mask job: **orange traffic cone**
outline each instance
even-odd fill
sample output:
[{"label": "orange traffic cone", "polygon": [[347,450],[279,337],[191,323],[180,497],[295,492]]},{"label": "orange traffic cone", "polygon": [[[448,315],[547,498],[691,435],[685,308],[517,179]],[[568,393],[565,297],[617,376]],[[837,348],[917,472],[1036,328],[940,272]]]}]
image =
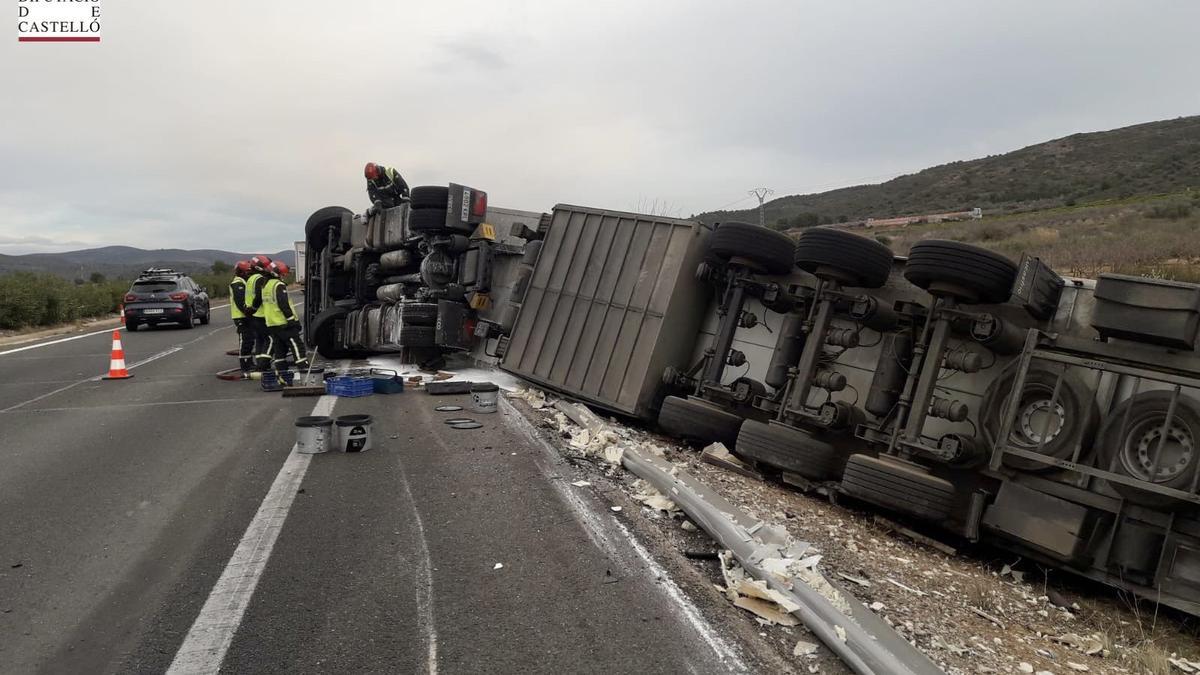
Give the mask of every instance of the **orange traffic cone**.
[{"label": "orange traffic cone", "polygon": [[125,359],[119,330],[114,330],[109,373],[102,378],[106,380],[121,379],[127,379],[134,376],[128,372],[125,362]]}]

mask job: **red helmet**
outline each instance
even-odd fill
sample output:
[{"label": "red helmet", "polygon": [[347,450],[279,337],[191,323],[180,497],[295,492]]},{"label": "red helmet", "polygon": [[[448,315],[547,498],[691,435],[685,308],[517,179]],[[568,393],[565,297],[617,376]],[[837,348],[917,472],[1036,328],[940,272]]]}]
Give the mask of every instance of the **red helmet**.
[{"label": "red helmet", "polygon": [[365,165],[364,172],[365,178],[369,180],[376,180],[381,175],[381,169],[375,162],[369,162]]},{"label": "red helmet", "polygon": [[252,270],[252,265],[250,261],[244,260],[237,262],[234,267],[235,275],[245,278],[251,274]]},{"label": "red helmet", "polygon": [[267,266],[271,264],[271,259],[266,255],[259,254],[261,255],[256,255],[250,258],[249,263],[254,271],[262,272],[266,270]]},{"label": "red helmet", "polygon": [[273,261],[268,267],[268,272],[277,277],[283,278],[290,274],[290,269],[288,265],[281,261]]}]

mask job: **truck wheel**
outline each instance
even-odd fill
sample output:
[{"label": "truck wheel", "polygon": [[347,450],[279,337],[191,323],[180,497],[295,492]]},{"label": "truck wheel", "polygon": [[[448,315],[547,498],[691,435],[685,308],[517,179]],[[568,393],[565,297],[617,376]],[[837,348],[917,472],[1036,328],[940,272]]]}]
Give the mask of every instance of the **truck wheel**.
[{"label": "truck wheel", "polygon": [[797,267],[818,277],[833,278],[850,286],[871,289],[880,288],[888,281],[893,263],[893,252],[880,242],[844,231],[826,228],[809,228],[801,234],[796,244],[794,261]]},{"label": "truck wheel", "polygon": [[923,467],[890,457],[872,457],[856,453],[850,457],[846,464],[841,486],[842,492],[859,500],[931,521],[940,522],[948,519],[952,512],[954,500],[954,487],[950,482],[932,475]]},{"label": "truck wheel", "polygon": [[[1098,446],[1103,467],[1111,467],[1118,473],[1163,486],[1187,491],[1191,486],[1199,459],[1196,443],[1200,438],[1200,405],[1193,398],[1180,394],[1175,412],[1166,432],[1166,438],[1155,471],[1154,460],[1161,437],[1171,395],[1171,391],[1150,391],[1136,395],[1114,408],[1102,426]],[[1113,489],[1131,502],[1156,507],[1183,506],[1182,502],[1171,497],[1116,483],[1109,483]]]},{"label": "truck wheel", "polygon": [[422,326],[432,326],[436,324],[438,313],[438,307],[437,303],[417,303],[403,303],[398,305],[400,321],[403,325]]},{"label": "truck wheel", "polygon": [[419,186],[411,189],[410,194],[410,198],[411,208],[415,210],[422,209],[439,209],[446,210],[449,203],[449,188],[446,186]]},{"label": "truck wheel", "polygon": [[399,345],[403,347],[429,347],[435,345],[435,328],[430,326],[402,325],[399,331]]},{"label": "truck wheel", "polygon": [[335,239],[339,235],[343,217],[354,215],[350,210],[339,206],[329,206],[316,211],[307,219],[305,227],[306,242],[311,255],[323,250],[327,243],[329,229],[335,228]]},{"label": "truck wheel", "polygon": [[936,293],[949,295],[970,303],[996,304],[1008,301],[1018,268],[1005,256],[974,246],[950,240],[929,240],[918,242],[911,247],[903,277],[918,287]]},{"label": "truck wheel", "polygon": [[[1047,437],[1040,450],[1042,454],[1059,459],[1071,458],[1077,443],[1087,452],[1091,449],[1100,418],[1099,410],[1088,387],[1072,373],[1065,373],[1053,407],[1051,403],[1058,373],[1034,365],[1028,371],[1008,444],[1019,449],[1037,452],[1044,432]],[[1003,415],[1015,380],[1016,370],[1015,365],[1006,369],[987,389],[981,403],[983,435],[989,448],[997,443]],[[1003,460],[1006,466],[1025,471],[1046,471],[1056,467],[1033,460],[1005,455]]]},{"label": "truck wheel", "polygon": [[443,231],[448,229],[446,224],[447,214],[445,210],[431,209],[416,209],[409,212],[409,227],[412,232],[420,232]]},{"label": "truck wheel", "polygon": [[783,275],[789,272],[793,263],[795,244],[791,238],[780,232],[756,225],[740,222],[726,222],[718,225],[710,238],[708,253],[726,263],[733,257],[748,261],[762,272],[771,275]]},{"label": "truck wheel", "polygon": [[737,442],[737,454],[751,460],[786,472],[798,474],[812,480],[835,480],[841,477],[847,458],[846,453],[839,451],[832,445],[805,431],[775,422],[765,423],[754,420],[746,420],[741,427]]},{"label": "truck wheel", "polygon": [[661,430],[673,437],[703,443],[720,442],[731,448],[735,446],[743,418],[720,408],[711,403],[693,398],[685,398],[670,396],[663,401],[658,418],[658,424]]}]

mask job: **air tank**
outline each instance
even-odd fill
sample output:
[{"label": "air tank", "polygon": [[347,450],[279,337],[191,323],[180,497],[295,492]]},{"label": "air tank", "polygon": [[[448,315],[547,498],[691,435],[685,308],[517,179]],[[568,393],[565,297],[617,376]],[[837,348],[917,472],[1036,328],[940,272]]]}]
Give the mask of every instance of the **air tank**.
[{"label": "air tank", "polygon": [[793,311],[784,315],[784,319],[777,340],[764,380],[767,385],[775,389],[781,389],[787,384],[788,370],[796,364],[805,345],[805,336],[803,332],[804,315],[803,311]]},{"label": "air tank", "polygon": [[882,340],[880,355],[870,389],[864,407],[866,411],[877,417],[884,417],[889,414],[897,403],[903,390],[913,357],[913,344],[910,336],[899,334],[885,334]]}]

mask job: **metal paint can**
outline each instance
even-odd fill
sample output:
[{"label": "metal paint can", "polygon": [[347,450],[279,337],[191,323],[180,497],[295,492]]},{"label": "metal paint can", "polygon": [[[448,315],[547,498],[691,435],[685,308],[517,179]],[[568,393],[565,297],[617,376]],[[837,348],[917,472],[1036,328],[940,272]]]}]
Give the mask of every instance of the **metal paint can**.
[{"label": "metal paint can", "polygon": [[472,401],[471,410],[477,413],[495,413],[498,405],[499,386],[493,383],[478,383],[472,385],[471,390]]}]

